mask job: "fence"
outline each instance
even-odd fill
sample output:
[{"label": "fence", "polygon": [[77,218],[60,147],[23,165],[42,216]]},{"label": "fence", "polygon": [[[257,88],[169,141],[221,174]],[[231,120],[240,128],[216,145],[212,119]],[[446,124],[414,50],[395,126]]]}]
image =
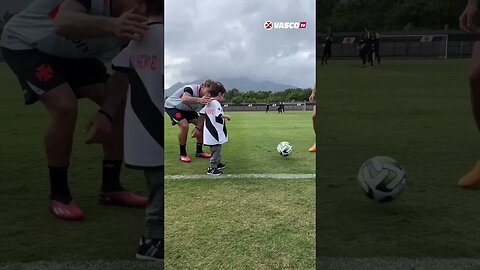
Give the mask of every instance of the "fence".
[{"label": "fence", "polygon": [[[241,104],[224,104],[224,111],[265,111],[266,109],[267,103],[262,103],[252,104],[245,103]],[[299,102],[297,103],[294,102],[290,103],[284,103],[284,107],[286,112],[291,111],[312,111],[315,104],[308,102]],[[272,112],[277,112],[278,104],[270,104],[269,109]]]},{"label": "fence", "polygon": [[[384,58],[437,58],[441,59],[456,58],[466,58],[470,57],[474,43],[479,40],[478,36],[465,33],[459,30],[440,30],[442,31],[428,30],[430,31],[390,32],[380,32],[380,55]],[[357,48],[359,39],[362,33],[347,32],[345,33],[334,33],[334,42],[332,46],[332,58],[355,58],[359,56],[359,52]],[[324,52],[322,46],[324,41],[325,33],[317,33],[317,55],[320,59]]]}]

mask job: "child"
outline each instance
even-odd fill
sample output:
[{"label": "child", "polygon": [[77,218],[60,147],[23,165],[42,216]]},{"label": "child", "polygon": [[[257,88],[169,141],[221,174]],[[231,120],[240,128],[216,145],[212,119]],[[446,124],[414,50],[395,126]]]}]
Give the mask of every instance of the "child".
[{"label": "child", "polygon": [[125,113],[124,134],[125,166],[135,169],[143,170],[149,187],[149,195],[145,219],[146,227],[145,233],[140,240],[136,257],[145,260],[153,260],[163,264],[164,256],[164,138],[163,130],[164,122],[164,110],[163,103],[164,99],[163,78],[164,71],[163,52],[163,20],[164,0],[145,0],[146,8],[149,21],[147,23],[149,29],[141,41],[133,41],[112,61],[113,69],[126,72],[130,75],[130,88]]},{"label": "child", "polygon": [[213,84],[209,92],[211,97],[210,103],[203,108],[200,112],[205,121],[199,122],[199,129],[203,131],[203,135],[204,145],[210,146],[211,150],[210,166],[207,171],[207,174],[217,176],[223,175],[222,174],[221,170],[227,166],[221,163],[221,151],[222,145],[228,141],[228,136],[224,118],[230,121],[231,117],[227,115],[224,115],[223,109],[220,102],[223,102],[226,91],[224,87],[221,83],[218,82]]}]

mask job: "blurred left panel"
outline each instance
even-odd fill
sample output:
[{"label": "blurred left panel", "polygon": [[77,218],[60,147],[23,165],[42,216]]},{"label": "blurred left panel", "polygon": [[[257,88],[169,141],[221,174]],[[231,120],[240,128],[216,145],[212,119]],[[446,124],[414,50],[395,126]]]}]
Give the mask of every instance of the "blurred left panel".
[{"label": "blurred left panel", "polygon": [[164,0],[19,0],[1,2],[0,7],[0,101],[0,180],[0,269],[163,269],[164,247],[164,194],[163,181],[164,169],[163,146],[163,78]]}]

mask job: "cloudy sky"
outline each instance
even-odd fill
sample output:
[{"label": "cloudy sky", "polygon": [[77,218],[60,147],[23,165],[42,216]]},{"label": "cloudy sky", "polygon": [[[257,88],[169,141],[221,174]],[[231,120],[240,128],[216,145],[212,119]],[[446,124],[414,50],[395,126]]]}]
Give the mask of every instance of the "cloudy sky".
[{"label": "cloudy sky", "polygon": [[[308,88],[314,84],[315,74],[315,0],[240,0],[203,0],[199,1],[185,0],[167,0],[165,5],[165,83],[167,88],[177,82],[187,82],[206,77],[217,78],[230,78],[247,77],[253,80],[261,81],[266,80]],[[264,29],[264,21],[283,22],[283,21],[294,22],[307,21],[307,29],[273,29],[269,31]]]}]

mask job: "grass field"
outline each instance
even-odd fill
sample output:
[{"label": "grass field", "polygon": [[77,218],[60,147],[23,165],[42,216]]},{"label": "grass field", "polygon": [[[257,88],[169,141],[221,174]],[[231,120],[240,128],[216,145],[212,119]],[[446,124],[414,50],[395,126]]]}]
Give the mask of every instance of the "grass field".
[{"label": "grass field", "polygon": [[[318,69],[318,113],[319,123],[317,173],[318,178],[317,199],[317,254],[326,258],[368,258],[372,257],[423,258],[480,258],[480,217],[479,212],[480,190],[462,190],[456,186],[458,179],[480,159],[480,138],[471,113],[468,84],[468,60],[432,61],[386,61],[381,68],[363,69],[359,67],[359,62],[339,61]],[[359,167],[365,160],[376,155],[387,155],[399,161],[407,170],[408,182],[406,189],[399,199],[391,203],[379,204],[369,200],[360,190],[355,180]],[[440,269],[419,267],[414,269]]]},{"label": "grass field", "polygon": [[[86,217],[83,222],[73,223],[56,220],[47,212],[49,187],[43,148],[43,133],[48,123],[48,116],[40,104],[25,108],[16,79],[4,65],[0,65],[1,92],[0,121],[0,179],[0,269],[153,269],[152,264],[138,263],[133,260],[138,240],[143,231],[144,210],[101,206],[96,202],[100,181],[101,147],[84,145],[85,135],[82,131],[87,121],[97,109],[86,101],[81,101],[70,174],[71,187],[75,200],[84,210]],[[315,191],[313,179],[276,180],[272,179],[209,179],[205,180],[166,180],[166,256],[165,269],[313,269],[315,248]],[[313,142],[310,113],[288,113],[284,115],[257,113],[232,113],[233,119],[229,124],[230,140],[224,147],[223,157],[228,166],[225,172],[232,175],[253,173],[260,174],[278,173],[315,174],[315,155],[306,151]],[[171,175],[204,175],[209,161],[195,159],[190,165],[178,162],[177,128],[166,123],[166,174]],[[147,194],[142,173],[125,169],[123,173],[123,183],[128,189]],[[282,158],[275,152],[276,144],[284,139],[290,141],[295,149],[292,157]],[[189,150],[193,157],[195,143],[191,141]]]},{"label": "grass field", "polygon": [[[313,179],[282,180],[272,179],[212,179],[194,180],[177,180],[167,181],[166,191],[167,195],[166,207],[167,253],[166,265],[174,269],[311,269],[315,267],[314,259],[315,219],[315,192]],[[310,112],[293,112],[284,114],[257,112],[231,112],[232,121],[227,123],[229,134],[229,141],[222,149],[223,162],[229,166],[223,171],[229,175],[246,174],[278,174],[283,173],[296,174],[315,173],[315,155],[307,151],[313,140]],[[168,175],[205,175],[209,160],[193,158],[193,163],[187,164],[178,161],[178,127],[172,127],[168,121],[165,127],[166,135],[166,169]],[[293,155],[284,159],[276,153],[276,144],[287,139],[294,147]],[[195,140],[190,140],[188,152],[193,157],[195,149]]]}]

